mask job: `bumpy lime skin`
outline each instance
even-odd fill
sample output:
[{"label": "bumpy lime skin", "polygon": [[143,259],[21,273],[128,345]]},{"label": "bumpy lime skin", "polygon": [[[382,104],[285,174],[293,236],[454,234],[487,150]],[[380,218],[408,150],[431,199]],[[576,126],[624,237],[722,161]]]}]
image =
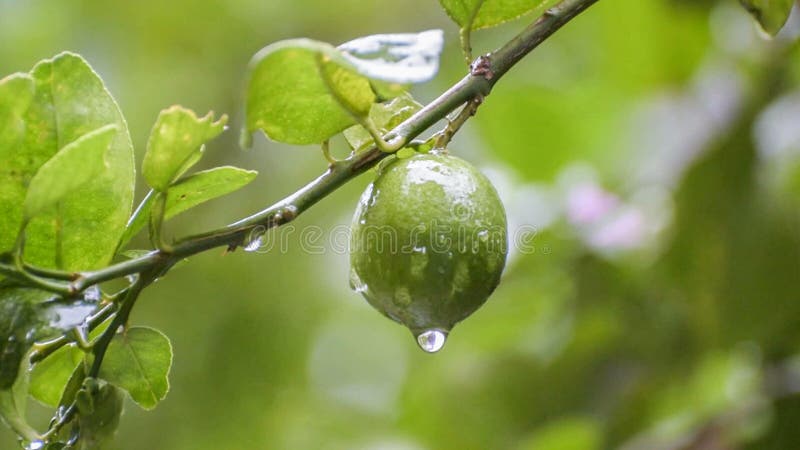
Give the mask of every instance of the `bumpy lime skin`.
[{"label": "bumpy lime skin", "polygon": [[357,292],[361,292],[370,304],[388,317],[407,326],[415,335],[434,328],[448,333],[456,323],[466,318],[483,305],[499,283],[508,251],[506,214],[498,194],[487,178],[469,163],[457,157],[430,153],[396,160],[385,167],[374,182],[369,185],[361,197],[353,219],[351,239],[351,285]]}]

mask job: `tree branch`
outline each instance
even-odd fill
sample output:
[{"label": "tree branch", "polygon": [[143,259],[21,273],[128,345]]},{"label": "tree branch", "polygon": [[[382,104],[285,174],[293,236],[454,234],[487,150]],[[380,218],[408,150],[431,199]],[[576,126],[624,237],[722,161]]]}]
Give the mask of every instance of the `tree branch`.
[{"label": "tree branch", "polygon": [[[288,197],[257,213],[221,229],[185,238],[175,243],[169,251],[155,250],[143,256],[95,271],[80,273],[69,285],[71,292],[80,292],[92,285],[124,276],[151,270],[157,266],[170,267],[170,263],[216,247],[226,246],[231,250],[243,244],[256,228],[267,229],[286,224],[348,181],[372,168],[390,154],[374,147],[366,151],[355,154],[344,160],[331,164],[327,171]],[[411,117],[386,134],[384,140],[390,144],[398,141],[409,142],[459,107],[489,94],[492,88],[502,76],[526,55],[562,27],[598,0],[563,0],[544,14],[501,48],[476,60],[470,73]]]}]

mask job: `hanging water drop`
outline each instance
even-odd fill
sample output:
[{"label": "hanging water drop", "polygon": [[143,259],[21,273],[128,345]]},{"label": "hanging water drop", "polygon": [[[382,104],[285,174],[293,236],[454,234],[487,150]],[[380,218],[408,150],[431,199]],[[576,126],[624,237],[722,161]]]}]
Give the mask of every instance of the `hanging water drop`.
[{"label": "hanging water drop", "polygon": [[45,442],[41,440],[35,440],[26,444],[24,447],[27,450],[40,450],[44,448],[45,444]]},{"label": "hanging water drop", "polygon": [[258,250],[262,246],[264,237],[264,233],[254,233],[250,239],[243,248],[245,252],[254,252]]},{"label": "hanging water drop", "polygon": [[417,342],[422,350],[428,353],[434,353],[439,351],[444,345],[446,341],[447,335],[440,330],[434,330],[429,330],[422,333],[417,336]]}]

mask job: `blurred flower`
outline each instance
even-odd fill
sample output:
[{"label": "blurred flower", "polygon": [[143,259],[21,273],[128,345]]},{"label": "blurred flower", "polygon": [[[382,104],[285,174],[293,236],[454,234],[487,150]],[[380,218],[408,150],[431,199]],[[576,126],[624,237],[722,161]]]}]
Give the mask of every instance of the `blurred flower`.
[{"label": "blurred flower", "polygon": [[567,214],[568,220],[574,224],[589,224],[597,221],[608,214],[613,209],[618,206],[619,200],[616,196],[605,191],[593,183],[586,183],[577,186],[570,190],[567,195]]},{"label": "blurred flower", "polygon": [[654,248],[659,241],[658,235],[671,222],[672,208],[669,191],[652,187],[640,187],[628,200],[624,200],[618,195],[603,188],[597,180],[597,176],[591,168],[580,165],[568,168],[562,174],[560,183],[564,192],[566,208],[566,220],[577,232],[581,240],[589,247],[608,257],[631,251]]}]

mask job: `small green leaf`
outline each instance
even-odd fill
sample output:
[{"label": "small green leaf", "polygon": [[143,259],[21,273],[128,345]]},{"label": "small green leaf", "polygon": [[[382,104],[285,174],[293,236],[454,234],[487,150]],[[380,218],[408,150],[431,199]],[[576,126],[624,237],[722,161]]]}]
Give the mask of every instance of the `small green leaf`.
[{"label": "small green leaf", "polygon": [[[224,166],[204,171],[198,172],[174,184],[168,189],[164,219],[167,220],[183,212],[208,201],[240,189],[255,179],[257,172],[228,166]],[[154,197],[152,194],[148,194],[134,214],[129,223],[126,233],[121,242],[123,246],[147,224]]]},{"label": "small green leaf", "polygon": [[[74,397],[74,392],[79,388],[85,372],[83,372],[84,366],[81,362],[86,360],[86,353],[78,348],[75,344],[68,344],[53,353],[34,365],[30,371],[30,387],[29,392],[32,397],[45,405],[54,407],[65,405],[64,398],[69,397],[68,405]],[[110,325],[111,319],[110,318],[90,331],[88,338],[91,342],[97,339]],[[79,310],[73,322],[82,316]],[[80,375],[80,380],[72,380],[72,378]],[[75,374],[77,369],[81,369],[81,373]]]},{"label": "small green leaf", "polygon": [[107,443],[112,439],[118,427],[124,404],[124,395],[123,391],[102,379],[86,378],[76,396],[76,404],[78,408],[78,414],[77,423],[79,436],[76,448],[88,450],[93,449],[106,448]]},{"label": "small green leaf", "polygon": [[66,196],[74,192],[85,184],[97,178],[106,168],[105,154],[117,130],[116,125],[111,124],[93,131],[82,136],[59,151],[56,155],[41,166],[30,182],[24,206],[24,215],[27,220],[54,207],[61,200]]},{"label": "small green leaf", "polygon": [[65,385],[60,399],[57,406],[69,406],[75,401],[76,397],[83,386],[83,383],[87,375],[87,368],[85,363],[83,364],[78,364],[68,379]]},{"label": "small green leaf", "polygon": [[246,93],[246,133],[262,130],[272,140],[294,144],[308,144],[321,143],[353,124],[355,120],[334,95],[320,72],[321,57],[328,58],[324,62],[331,78],[335,78],[337,96],[358,107],[375,99],[368,79],[356,73],[354,69],[334,47],[326,43],[305,39],[293,39],[276,43],[266,47],[256,54],[250,64],[250,77]]},{"label": "small green leaf", "polygon": [[224,166],[196,173],[180,181],[169,189],[165,209],[165,218],[169,219],[193,207],[215,198],[231,193],[245,186],[255,179],[257,172],[229,166]]},{"label": "small green leaf", "polygon": [[212,111],[204,117],[199,119],[193,111],[177,106],[173,106],[161,111],[151,132],[145,156],[143,162],[143,175],[150,186],[157,191],[165,191],[169,186],[173,182],[199,160],[202,155],[203,144],[219,135],[225,128],[227,121],[227,116],[223,115],[215,123]]},{"label": "small green leaf", "polygon": [[[421,109],[422,105],[415,101],[411,95],[407,93],[399,96],[386,103],[377,103],[373,105],[370,111],[370,118],[381,133],[384,134],[398,125]],[[372,146],[374,142],[370,134],[360,125],[356,125],[345,130],[344,135],[352,149],[359,151],[363,150]]]},{"label": "small green leaf", "polygon": [[0,390],[0,418],[4,422],[22,438],[32,441],[38,438],[37,432],[28,423],[26,417],[28,386],[29,378],[27,369],[29,365],[27,361],[22,361],[18,370],[21,374],[16,380],[10,389]]},{"label": "small green leaf", "polygon": [[85,353],[73,345],[66,345],[33,366],[30,376],[30,385],[29,394],[35,399],[45,405],[53,407],[57,406],[64,393],[65,386],[78,365],[83,360]]},{"label": "small green leaf", "polygon": [[171,345],[167,337],[155,329],[143,327],[132,327],[122,334],[115,336],[108,348],[100,372],[100,377],[125,390],[138,405],[145,409],[153,409],[166,395],[169,388],[168,375],[172,361],[172,350]]},{"label": "small green leaf", "polygon": [[792,0],[739,0],[742,5],[754,18],[765,32],[772,36],[777,35],[787,21],[795,2]]},{"label": "small green leaf", "polygon": [[462,28],[468,27],[473,30],[495,26],[514,19],[532,11],[543,11],[558,2],[558,0],[438,0],[450,18]]}]

